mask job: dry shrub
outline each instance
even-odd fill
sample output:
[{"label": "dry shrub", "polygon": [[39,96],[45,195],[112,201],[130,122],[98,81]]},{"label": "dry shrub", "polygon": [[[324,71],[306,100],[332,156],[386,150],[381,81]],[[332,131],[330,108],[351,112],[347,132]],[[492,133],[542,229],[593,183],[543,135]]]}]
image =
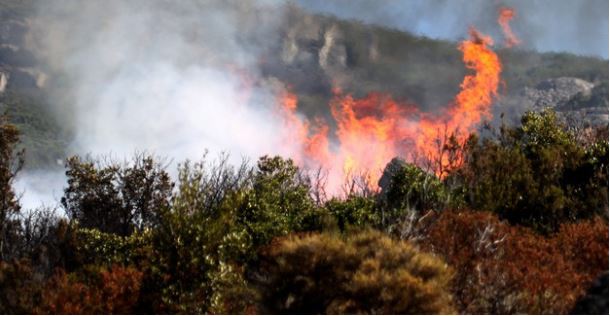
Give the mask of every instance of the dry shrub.
[{"label": "dry shrub", "polygon": [[109,269],[103,269],[91,276],[80,276],[76,274],[67,274],[62,270],[58,270],[56,274],[48,280],[43,291],[40,307],[35,311],[46,314],[131,314],[138,300],[142,273],[130,267],[115,266]]},{"label": "dry shrub", "polygon": [[593,278],[608,267],[608,237],[606,224],[599,220],[567,224],[563,224],[557,234],[548,237],[538,234],[527,228],[511,226],[501,221],[494,214],[483,212],[443,212],[428,219],[428,228],[422,233],[426,236],[419,241],[422,248],[440,255],[456,270],[453,286],[454,297],[460,312],[481,314],[544,313],[565,313],[569,311]]},{"label": "dry shrub", "polygon": [[28,260],[13,260],[9,262],[4,262],[0,261],[0,314],[30,314],[36,305],[36,299],[39,294],[39,288],[36,274],[33,270]]},{"label": "dry shrub", "polygon": [[377,231],[366,231],[352,234],[345,238],[327,233],[295,236],[277,240],[263,254],[262,266],[258,272],[257,284],[261,295],[260,311],[266,313],[345,314],[375,313],[388,314],[433,314],[454,312],[447,288],[452,273],[443,262],[434,257],[419,251],[410,243],[396,241]]}]

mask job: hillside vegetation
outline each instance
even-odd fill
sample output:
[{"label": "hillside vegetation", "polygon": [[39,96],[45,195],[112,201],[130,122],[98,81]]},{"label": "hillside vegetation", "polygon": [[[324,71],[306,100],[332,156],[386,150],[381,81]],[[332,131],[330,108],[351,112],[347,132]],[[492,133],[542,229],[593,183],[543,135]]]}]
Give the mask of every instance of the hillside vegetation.
[{"label": "hillside vegetation", "polygon": [[[46,68],[27,51],[8,31],[0,39],[18,48],[0,48],[0,74],[9,79],[0,97],[0,149],[0,313],[17,314],[331,313],[436,314],[561,314],[590,309],[601,280],[608,277],[608,126],[569,125],[559,114],[565,110],[608,106],[608,60],[567,54],[498,49],[504,65],[504,98],[517,98],[525,88],[556,77],[576,77],[591,82],[591,93],[577,93],[553,109],[508,112],[519,117],[516,124],[485,125],[462,143],[450,136],[439,154],[450,162],[432,161],[426,168],[395,159],[388,163],[381,179],[348,178],[341,196],[328,196],[324,191],[325,175],[302,170],[288,157],[262,156],[253,164],[231,165],[226,155],[180,162],[177,172],[168,169],[168,161],[141,152],[125,163],[106,157],[66,157],[73,132],[48,97],[65,94],[39,82],[36,72]],[[444,107],[457,92],[465,71],[456,43],[425,38],[394,30],[305,12],[289,5],[283,15],[285,32],[265,50],[260,65],[264,78],[276,78],[294,88],[300,112],[313,116],[329,115],[327,106],[334,84],[339,82],[345,92],[359,96],[374,91],[386,92],[431,111]],[[26,169],[58,167],[58,158],[65,169],[66,181],[60,205],[24,211],[13,187],[16,177]],[[12,30],[31,14],[30,2],[0,2],[1,30]],[[328,63],[319,60],[320,50],[326,45]],[[289,55],[283,47],[297,47]],[[303,32],[291,37],[293,27]],[[334,45],[324,41],[334,35]]]},{"label": "hillside vegetation", "polygon": [[397,161],[386,172],[381,192],[346,184],[346,196],[328,199],[320,189],[320,180],[298,169],[289,158],[262,157],[256,165],[230,166],[225,159],[181,163],[178,180],[172,181],[160,160],[139,154],[126,164],[73,157],[66,164],[67,185],[60,203],[68,218],[49,208],[23,213],[10,186],[20,165],[20,155],[15,150],[19,132],[4,120],[0,130],[1,159],[0,311],[4,313],[410,313],[568,313],[608,265],[608,151],[607,130],[569,130],[557,120],[552,111],[525,114],[519,127],[504,127],[483,138],[473,135],[467,142],[444,147],[464,159],[441,179],[419,167]]}]

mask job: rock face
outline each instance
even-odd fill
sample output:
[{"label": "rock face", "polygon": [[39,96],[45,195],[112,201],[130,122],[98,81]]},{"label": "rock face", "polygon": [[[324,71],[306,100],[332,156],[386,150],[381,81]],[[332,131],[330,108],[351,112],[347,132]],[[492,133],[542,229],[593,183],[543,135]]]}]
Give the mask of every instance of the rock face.
[{"label": "rock face", "polygon": [[608,289],[609,281],[609,276],[608,272],[604,272],[594,283],[585,296],[578,301],[570,314],[590,314],[609,315],[609,293]]},{"label": "rock face", "polygon": [[17,15],[4,16],[0,21],[0,93],[3,93],[6,89],[15,88],[30,88],[39,87],[39,81],[37,77],[42,74],[36,67],[37,63],[32,53],[26,48],[25,39],[29,31],[29,26],[25,17]]},{"label": "rock face", "polygon": [[514,117],[519,117],[526,111],[540,111],[546,108],[552,108],[563,118],[570,122],[579,122],[585,125],[599,126],[608,124],[608,102],[607,83],[603,83],[595,84],[579,78],[569,77],[560,77],[543,81],[532,87],[525,87],[518,96],[511,98],[505,98],[501,103],[501,111],[506,112]]},{"label": "rock face", "polygon": [[537,110],[547,107],[557,107],[562,105],[576,95],[580,93],[585,94],[590,94],[594,86],[594,84],[578,78],[561,77],[559,78],[546,80],[540,83],[533,88],[528,87],[524,88],[523,95],[527,106]]}]

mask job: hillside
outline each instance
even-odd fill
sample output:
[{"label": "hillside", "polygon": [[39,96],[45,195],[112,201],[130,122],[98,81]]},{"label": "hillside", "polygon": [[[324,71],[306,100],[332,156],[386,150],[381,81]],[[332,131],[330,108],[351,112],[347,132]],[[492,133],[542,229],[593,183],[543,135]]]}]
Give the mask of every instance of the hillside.
[{"label": "hillside", "polygon": [[[298,110],[308,116],[331,116],[327,106],[332,94],[332,86],[339,86],[347,93],[363,96],[370,92],[388,93],[397,99],[429,111],[442,109],[452,100],[466,71],[455,42],[434,40],[399,31],[353,21],[340,20],[331,16],[313,15],[293,5],[282,8],[278,38],[270,39],[260,53],[260,71],[264,77],[278,79],[292,88],[299,98]],[[63,114],[53,114],[46,95],[69,95],[70,91],[57,90],[67,88],[54,83],[62,76],[54,73],[36,58],[38,54],[30,49],[31,38],[28,27],[36,17],[31,2],[7,1],[0,8],[0,13],[3,17],[0,28],[0,109],[6,110],[23,132],[23,143],[27,149],[27,166],[35,168],[54,164],[65,155],[72,131]],[[501,112],[515,123],[524,111],[538,108],[540,93],[527,93],[539,88],[543,82],[563,77],[582,79],[591,84],[585,89],[566,88],[559,93],[559,97],[550,99],[559,104],[546,104],[560,111],[578,112],[581,118],[597,125],[607,123],[607,111],[608,61],[598,58],[577,56],[565,53],[546,53],[500,48],[498,52],[504,67],[501,75],[504,82],[501,96],[493,110],[497,118]],[[257,41],[256,34],[245,31],[244,41]],[[249,13],[241,12],[247,18]],[[593,98],[589,91],[595,91]]]},{"label": "hillside", "polygon": [[[4,1],[0,0],[0,113],[0,160],[0,314],[608,314],[608,167],[608,60],[561,53],[545,53],[493,47],[490,39],[474,30],[459,43],[426,38],[382,27],[307,12],[291,4],[269,1]],[[503,7],[498,16],[515,12]]]}]

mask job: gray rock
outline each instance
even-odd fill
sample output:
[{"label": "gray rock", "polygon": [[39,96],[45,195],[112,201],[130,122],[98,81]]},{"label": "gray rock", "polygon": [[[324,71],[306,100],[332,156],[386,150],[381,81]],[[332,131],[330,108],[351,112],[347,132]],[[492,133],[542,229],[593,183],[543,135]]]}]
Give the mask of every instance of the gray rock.
[{"label": "gray rock", "polygon": [[571,98],[580,93],[584,94],[588,94],[595,85],[587,81],[578,78],[564,77],[546,80],[540,83],[533,88],[527,87],[524,89],[523,94],[525,103],[530,107],[537,110],[547,107],[557,107],[570,100]]}]

